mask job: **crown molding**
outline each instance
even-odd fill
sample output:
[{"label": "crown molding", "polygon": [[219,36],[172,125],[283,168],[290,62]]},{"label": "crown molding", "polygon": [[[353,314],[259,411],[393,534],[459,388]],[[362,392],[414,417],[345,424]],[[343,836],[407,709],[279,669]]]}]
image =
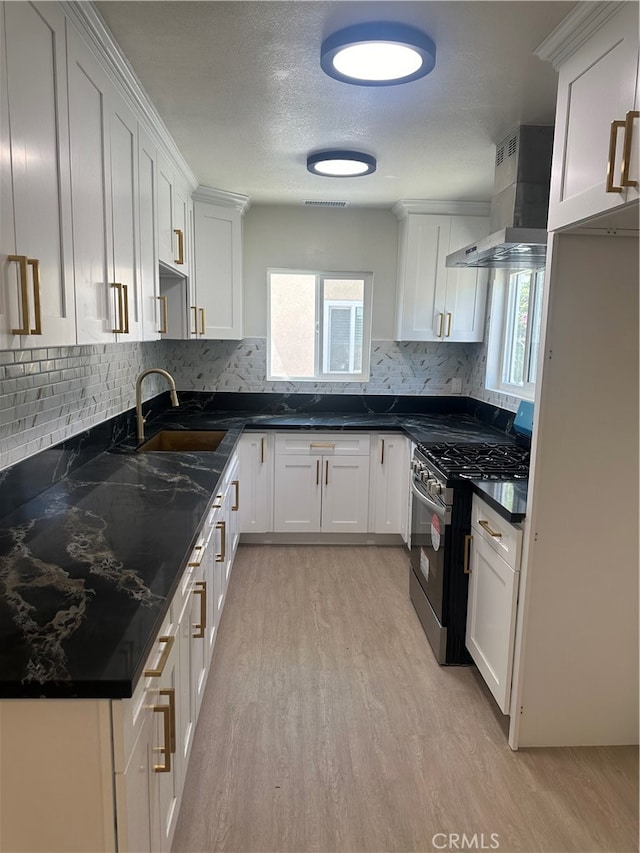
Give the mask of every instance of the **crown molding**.
[{"label": "crown molding", "polygon": [[191,185],[192,190],[197,187],[198,181],[177,146],[165,124],[135,73],[132,67],[92,2],[77,2],[77,0],[61,0],[60,4],[65,14],[79,32],[118,90],[122,94],[163,154],[180,172]]},{"label": "crown molding", "polygon": [[193,201],[199,201],[237,209],[243,214],[247,211],[250,205],[250,200],[249,196],[199,185],[192,194]]},{"label": "crown molding", "polygon": [[543,61],[550,61],[556,71],[614,15],[624,6],[626,2],[580,2],[569,14],[533,52]]},{"label": "crown molding", "polygon": [[403,219],[410,214],[462,215],[473,216],[490,216],[490,202],[437,200],[401,199],[393,205],[392,211],[399,219]]}]

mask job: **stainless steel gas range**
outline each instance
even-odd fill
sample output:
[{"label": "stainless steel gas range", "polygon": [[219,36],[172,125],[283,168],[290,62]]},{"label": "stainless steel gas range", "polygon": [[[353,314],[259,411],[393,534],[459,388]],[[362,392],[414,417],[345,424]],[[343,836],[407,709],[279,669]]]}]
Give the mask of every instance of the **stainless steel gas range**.
[{"label": "stainless steel gas range", "polygon": [[468,554],[471,514],[472,480],[491,479],[528,479],[529,448],[514,443],[504,444],[472,443],[457,444],[440,443],[432,445],[418,445],[413,453],[411,484],[413,494],[412,507],[410,597],[438,662],[442,664],[471,664],[471,658],[465,647],[465,635],[468,585]]}]

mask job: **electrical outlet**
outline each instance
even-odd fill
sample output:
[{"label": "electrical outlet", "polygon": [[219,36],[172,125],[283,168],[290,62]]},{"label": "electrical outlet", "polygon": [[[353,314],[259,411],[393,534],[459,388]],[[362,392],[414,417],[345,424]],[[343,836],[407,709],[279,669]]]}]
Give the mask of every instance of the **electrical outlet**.
[{"label": "electrical outlet", "polygon": [[460,394],[462,391],[462,379],[457,377],[451,379],[451,392],[455,394]]}]

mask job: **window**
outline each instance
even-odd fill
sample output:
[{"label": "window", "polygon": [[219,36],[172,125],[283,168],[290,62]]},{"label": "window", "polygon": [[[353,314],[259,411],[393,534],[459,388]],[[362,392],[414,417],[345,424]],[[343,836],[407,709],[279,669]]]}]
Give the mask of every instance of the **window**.
[{"label": "window", "polygon": [[533,400],[536,378],[542,309],[544,278],[544,268],[533,270],[503,271],[495,277],[493,288],[492,314],[487,365],[487,388]]},{"label": "window", "polygon": [[372,275],[362,273],[333,273],[269,270],[268,380],[287,380],[368,381],[369,374]]}]

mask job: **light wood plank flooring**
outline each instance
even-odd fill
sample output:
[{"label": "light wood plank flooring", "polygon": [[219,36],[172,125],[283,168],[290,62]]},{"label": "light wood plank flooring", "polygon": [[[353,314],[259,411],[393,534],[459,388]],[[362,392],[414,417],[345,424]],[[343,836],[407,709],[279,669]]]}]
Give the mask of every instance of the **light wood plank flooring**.
[{"label": "light wood plank flooring", "polygon": [[[638,849],[638,751],[630,747],[509,750],[501,717],[473,667],[438,667],[408,598],[408,558],[404,548],[244,546],[238,552],[197,731],[174,846],[175,853],[302,851],[424,851],[462,849],[464,832],[479,850],[498,843],[501,853],[516,851],[634,851]],[[450,832],[461,837],[449,844]]]}]

